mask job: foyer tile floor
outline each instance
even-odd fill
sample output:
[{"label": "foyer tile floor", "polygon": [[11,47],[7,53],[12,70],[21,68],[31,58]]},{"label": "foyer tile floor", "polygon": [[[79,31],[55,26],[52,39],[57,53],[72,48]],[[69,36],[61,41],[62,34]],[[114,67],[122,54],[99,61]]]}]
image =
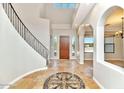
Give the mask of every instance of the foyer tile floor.
[{"label": "foyer tile floor", "polygon": [[78,61],[74,60],[50,60],[48,67],[48,69],[46,70],[38,71],[33,73],[29,75],[24,77],[18,81],[14,84],[9,87],[9,89],[42,89],[45,81],[48,77],[56,73],[61,72],[69,72],[75,74],[80,77],[83,81],[85,85],[85,88],[88,89],[99,89],[99,87],[93,79],[92,77],[93,73],[93,69],[92,68],[93,66],[92,61],[85,61],[85,64],[79,64]]}]

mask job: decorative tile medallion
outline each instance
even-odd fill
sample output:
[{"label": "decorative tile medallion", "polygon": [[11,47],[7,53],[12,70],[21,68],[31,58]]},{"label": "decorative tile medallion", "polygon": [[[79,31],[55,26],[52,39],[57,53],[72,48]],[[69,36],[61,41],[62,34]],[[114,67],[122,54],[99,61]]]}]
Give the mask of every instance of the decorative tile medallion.
[{"label": "decorative tile medallion", "polygon": [[43,88],[46,89],[84,89],[85,87],[84,83],[83,82],[80,77],[74,74],[67,72],[60,72],[55,74],[54,74],[49,77],[45,82]]}]

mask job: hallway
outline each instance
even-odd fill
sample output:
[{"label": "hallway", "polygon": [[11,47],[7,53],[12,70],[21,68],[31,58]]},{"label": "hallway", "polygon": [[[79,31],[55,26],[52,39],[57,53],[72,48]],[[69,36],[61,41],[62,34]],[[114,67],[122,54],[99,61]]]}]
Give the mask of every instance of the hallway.
[{"label": "hallway", "polygon": [[0,3],[0,40],[1,44],[0,49],[0,89],[124,89],[124,3],[116,4],[92,3],[86,4],[88,3]]},{"label": "hallway", "polygon": [[99,87],[92,78],[92,73],[93,75],[92,68],[93,66],[92,61],[85,61],[85,65],[84,63],[83,65],[78,63],[78,61],[74,60],[67,60],[61,59],[63,60],[51,60],[50,62],[47,70],[38,71],[27,76],[26,76],[20,80],[18,81],[14,84],[9,87],[11,89],[42,89],[45,81],[48,77],[56,73],[61,72],[69,72],[73,73],[81,78],[84,84],[86,89],[99,89]]}]

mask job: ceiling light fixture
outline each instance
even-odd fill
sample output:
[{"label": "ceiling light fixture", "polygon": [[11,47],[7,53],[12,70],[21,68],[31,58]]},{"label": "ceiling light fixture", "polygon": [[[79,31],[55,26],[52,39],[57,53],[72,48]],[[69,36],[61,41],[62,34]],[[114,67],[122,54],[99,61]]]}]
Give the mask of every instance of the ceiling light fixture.
[{"label": "ceiling light fixture", "polygon": [[124,16],[122,16],[121,20],[122,18],[122,36],[120,37],[124,38],[124,25],[123,27],[124,23]]},{"label": "ceiling light fixture", "polygon": [[90,24],[85,24],[85,26],[90,26]]},{"label": "ceiling light fixture", "polygon": [[122,28],[121,26],[121,31],[119,31],[115,32],[115,36],[117,37],[121,37],[123,40],[124,36],[124,25],[123,27],[124,23],[124,16],[122,16],[121,18],[122,22],[121,24]]},{"label": "ceiling light fixture", "polygon": [[81,26],[84,27],[86,25],[82,24]]}]

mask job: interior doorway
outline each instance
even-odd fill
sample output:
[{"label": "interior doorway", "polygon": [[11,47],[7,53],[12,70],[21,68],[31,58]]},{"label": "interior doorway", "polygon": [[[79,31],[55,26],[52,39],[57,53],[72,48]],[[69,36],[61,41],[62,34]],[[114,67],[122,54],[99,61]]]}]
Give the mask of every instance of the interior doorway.
[{"label": "interior doorway", "polygon": [[60,36],[60,59],[69,59],[69,36]]}]

